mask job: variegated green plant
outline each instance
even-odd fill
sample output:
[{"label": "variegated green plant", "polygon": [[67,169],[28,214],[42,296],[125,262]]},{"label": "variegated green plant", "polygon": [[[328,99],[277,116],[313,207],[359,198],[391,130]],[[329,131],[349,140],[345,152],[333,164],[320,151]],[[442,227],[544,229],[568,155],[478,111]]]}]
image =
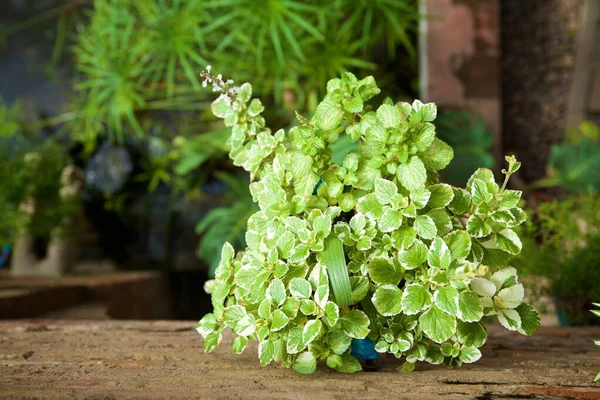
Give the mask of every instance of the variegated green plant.
[{"label": "variegated green plant", "polygon": [[[313,373],[320,359],[339,372],[355,372],[362,368],[350,349],[352,340],[370,338],[379,352],[406,358],[404,369],[413,369],[417,360],[454,367],[479,360],[487,334],[481,318],[492,315],[507,329],[533,335],[540,324],[536,310],[523,302],[523,286],[518,283],[516,270],[506,266],[511,255],[521,251],[521,242],[513,229],[527,218],[517,205],[522,193],[505,188],[509,178],[521,165],[511,156],[504,183],[500,188],[489,169],[476,170],[463,190],[439,182],[438,174],[453,158],[452,148],[435,137],[436,106],[432,103],[394,103],[388,98],[376,109],[364,103],[380,92],[372,76],[359,80],[349,72],[328,82],[327,94],[310,120],[298,115],[299,124],[286,134],[282,129],[274,133],[265,127],[260,100],[251,99],[251,86],[247,83],[237,88],[206,71],[202,75],[221,95],[213,104],[213,112],[232,128],[230,158],[252,174],[251,193],[261,209],[249,219],[245,251],[236,254],[231,245],[225,243],[215,279],[205,286],[212,293],[213,313],[205,315],[196,328],[205,338],[205,351],[212,351],[221,341],[226,327],[234,331],[233,352],[242,353],[250,339],[258,341],[258,357],[263,366],[275,361],[303,373]],[[359,143],[358,150],[347,155],[340,166],[331,162],[331,146],[344,134]]]}]

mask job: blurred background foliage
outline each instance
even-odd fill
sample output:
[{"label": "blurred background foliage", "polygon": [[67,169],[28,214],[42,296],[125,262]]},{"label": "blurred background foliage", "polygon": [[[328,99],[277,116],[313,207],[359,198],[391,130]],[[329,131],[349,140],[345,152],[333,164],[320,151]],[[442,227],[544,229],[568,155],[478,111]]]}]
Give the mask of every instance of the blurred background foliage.
[{"label": "blurred background foliage", "polygon": [[[48,66],[68,65],[72,70],[73,95],[61,114],[35,122],[35,128],[53,128],[56,137],[79,144],[77,159],[96,184],[87,186],[93,196],[101,194],[106,208],[118,212],[126,219],[142,188],[152,193],[162,187],[168,187],[168,209],[174,211],[179,197],[202,197],[205,190],[221,192],[220,207],[205,213],[197,228],[202,238],[199,248],[199,256],[210,265],[217,261],[222,243],[227,240],[243,246],[246,220],[253,207],[247,186],[247,178],[234,169],[227,158],[229,130],[215,123],[210,112],[211,93],[201,89],[198,73],[207,65],[238,82],[250,81],[269,111],[265,116],[272,128],[286,127],[294,123],[294,110],[310,116],[328,80],[348,70],[360,75],[373,74],[387,91],[381,95],[393,94],[395,99],[416,97],[418,88],[417,35],[419,19],[418,2],[414,0],[301,0],[151,0],[134,2],[126,0],[67,1],[3,31],[3,39],[48,20],[56,22],[55,44]],[[339,143],[341,157],[351,149],[350,143]],[[116,160],[128,165],[101,166]],[[125,148],[130,156],[121,154]]]},{"label": "blurred background foliage", "polygon": [[443,178],[447,183],[463,186],[476,168],[493,168],[495,163],[492,148],[494,141],[493,133],[487,127],[482,115],[474,112],[463,110],[444,111],[435,121],[437,135],[453,147],[455,156],[453,160],[442,173]]}]

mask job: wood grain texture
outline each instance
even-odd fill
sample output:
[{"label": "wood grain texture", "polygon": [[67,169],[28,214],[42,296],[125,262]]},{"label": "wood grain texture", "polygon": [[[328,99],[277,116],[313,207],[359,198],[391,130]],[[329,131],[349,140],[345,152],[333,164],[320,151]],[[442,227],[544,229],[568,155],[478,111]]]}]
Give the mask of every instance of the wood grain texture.
[{"label": "wood grain texture", "polygon": [[0,398],[191,398],[214,399],[432,399],[511,399],[522,398],[545,399],[600,399],[600,385],[591,383],[596,371],[600,366],[600,350],[593,345],[592,339],[600,337],[600,328],[545,328],[533,337],[525,337],[492,327],[480,362],[455,370],[422,364],[412,373],[395,372],[401,361],[387,357],[380,371],[344,375],[329,371],[321,364],[314,375],[305,376],[278,366],[260,367],[256,356],[256,345],[250,345],[243,355],[232,355],[229,345],[231,338],[228,334],[214,353],[206,354],[202,351],[203,340],[193,329],[193,322],[158,321],[150,322],[120,321],[39,321],[0,321]]}]

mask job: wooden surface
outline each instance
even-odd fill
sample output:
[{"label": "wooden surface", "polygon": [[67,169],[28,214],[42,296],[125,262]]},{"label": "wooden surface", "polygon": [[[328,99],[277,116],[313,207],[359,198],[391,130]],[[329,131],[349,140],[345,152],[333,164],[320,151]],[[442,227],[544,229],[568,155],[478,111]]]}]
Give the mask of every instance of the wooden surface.
[{"label": "wooden surface", "polygon": [[214,353],[206,354],[202,351],[203,340],[193,329],[193,322],[157,321],[152,322],[118,321],[39,321],[0,321],[0,398],[115,398],[290,399],[437,399],[600,399],[600,385],[591,383],[595,373],[600,367],[600,350],[593,345],[592,339],[600,337],[600,328],[578,329],[545,328],[533,337],[525,337],[492,327],[480,362],[455,370],[419,364],[415,372],[403,373],[394,371],[401,362],[387,357],[380,371],[344,375],[329,371],[322,364],[314,375],[306,376],[275,366],[260,368],[256,356],[256,345],[250,345],[243,355],[231,354],[228,335]]},{"label": "wooden surface", "polygon": [[13,277],[5,271],[0,271],[0,319],[9,319],[41,317],[77,306],[86,305],[90,303],[103,304],[104,314],[108,317],[118,319],[154,319],[171,317],[167,281],[163,273],[155,271],[118,272],[80,275],[69,275],[61,277]]}]

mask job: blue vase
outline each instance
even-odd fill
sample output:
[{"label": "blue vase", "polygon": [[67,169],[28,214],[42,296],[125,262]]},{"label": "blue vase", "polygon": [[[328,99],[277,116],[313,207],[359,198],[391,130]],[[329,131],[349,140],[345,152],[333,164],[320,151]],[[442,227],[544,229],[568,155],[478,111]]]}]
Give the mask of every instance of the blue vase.
[{"label": "blue vase", "polygon": [[353,339],[351,345],[351,354],[355,357],[360,360],[375,360],[379,358],[379,354],[375,349],[373,341],[369,338],[362,339]]}]

